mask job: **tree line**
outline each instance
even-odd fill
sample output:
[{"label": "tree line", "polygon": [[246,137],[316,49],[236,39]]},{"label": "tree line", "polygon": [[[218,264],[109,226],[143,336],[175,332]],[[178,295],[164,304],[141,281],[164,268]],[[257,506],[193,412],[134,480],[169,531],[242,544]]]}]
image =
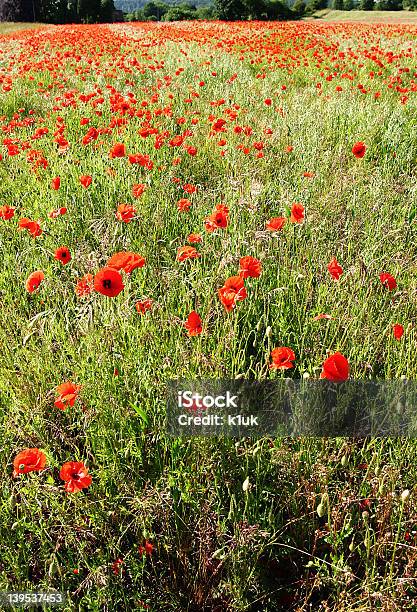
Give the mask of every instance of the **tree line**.
[{"label": "tree line", "polygon": [[17,21],[34,22],[57,23],[86,23],[109,22],[113,21],[114,4],[113,0],[0,0],[0,21]]},{"label": "tree line", "polygon": [[175,4],[169,4],[161,0],[150,0],[141,8],[125,15],[126,21],[171,21],[193,19],[218,19],[231,21],[236,20],[281,20],[296,19],[313,14],[317,11],[328,8],[347,11],[354,10],[362,10],[366,11],[377,10],[417,10],[417,0],[329,0],[306,0],[295,0],[291,6],[284,0],[214,0],[213,4],[199,6],[189,2],[183,2]]},{"label": "tree line", "polygon": [[[295,0],[291,6],[284,0],[214,0],[213,4],[198,5],[185,1],[169,4],[161,0],[150,0],[141,8],[124,16],[127,21],[170,21],[198,19],[243,20],[249,19],[264,20],[281,20],[296,19],[328,7],[328,0]],[[0,0],[0,21],[18,21],[54,23],[92,23],[113,21],[115,8],[113,0]],[[417,0],[331,0],[330,7],[339,10],[399,10],[404,9],[417,10]]]}]

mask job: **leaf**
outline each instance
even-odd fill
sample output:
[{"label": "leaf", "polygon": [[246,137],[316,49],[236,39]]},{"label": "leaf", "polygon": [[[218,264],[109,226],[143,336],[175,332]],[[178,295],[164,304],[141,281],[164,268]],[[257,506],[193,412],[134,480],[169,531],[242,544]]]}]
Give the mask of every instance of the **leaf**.
[{"label": "leaf", "polygon": [[130,402],[129,403],[129,404],[135,411],[138,417],[140,418],[144,425],[148,425],[149,421],[146,413],[143,409],[136,405]]}]

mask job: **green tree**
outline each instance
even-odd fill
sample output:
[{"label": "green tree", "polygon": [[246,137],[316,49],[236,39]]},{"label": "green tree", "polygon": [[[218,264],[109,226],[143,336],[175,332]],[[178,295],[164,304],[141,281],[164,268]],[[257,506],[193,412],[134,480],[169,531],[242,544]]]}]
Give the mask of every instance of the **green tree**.
[{"label": "green tree", "polygon": [[201,6],[197,8],[196,15],[196,19],[206,20],[210,20],[215,19],[215,11],[213,6],[211,5],[207,5],[209,6]]},{"label": "green tree", "polygon": [[342,0],[333,0],[332,3],[332,8],[335,10],[343,10],[344,8],[344,1]]},{"label": "green tree", "polygon": [[266,3],[262,0],[243,0],[244,14],[245,18],[252,20],[258,20],[266,17]]},{"label": "green tree", "polygon": [[33,22],[37,17],[38,10],[37,9],[37,2],[30,0],[0,0],[0,21],[22,21]]},{"label": "green tree", "polygon": [[369,11],[374,9],[374,0],[360,0],[358,7],[359,10],[362,10]]},{"label": "green tree", "polygon": [[101,0],[100,16],[100,20],[103,22],[107,23],[112,22],[113,18],[113,12],[115,8],[113,0]]},{"label": "green tree", "polygon": [[400,10],[403,8],[402,4],[402,0],[380,0],[375,6],[376,11],[377,10],[386,10],[393,11]]},{"label": "green tree", "polygon": [[182,4],[173,6],[168,9],[164,16],[163,21],[178,21],[196,19],[196,7],[184,3]]},{"label": "green tree", "polygon": [[295,0],[295,2],[292,7],[292,10],[295,16],[300,17],[305,14],[306,6],[304,0]]},{"label": "green tree", "polygon": [[327,0],[310,0],[306,7],[306,11],[309,13],[313,13],[319,10],[321,10],[327,8]]},{"label": "green tree", "polygon": [[215,14],[217,18],[223,20],[232,21],[241,19],[245,19],[247,14],[244,4],[241,0],[214,0],[214,6]]},{"label": "green tree", "polygon": [[101,4],[100,0],[78,0],[77,7],[77,13],[80,20],[84,23],[93,23],[99,21],[100,17],[101,9]]},{"label": "green tree", "polygon": [[147,20],[155,20],[160,21],[167,12],[169,10],[170,6],[163,2],[156,0],[152,0],[146,4],[143,8],[143,12],[144,16]]},{"label": "green tree", "polygon": [[275,20],[285,20],[289,19],[294,16],[292,11],[285,3],[280,0],[264,0],[264,13],[259,18],[263,18],[264,15],[266,19]]},{"label": "green tree", "polygon": [[354,0],[344,0],[343,4],[343,8],[345,11],[349,11],[355,9],[355,5],[356,7]]},{"label": "green tree", "polygon": [[74,7],[66,0],[40,0],[35,4],[36,8],[36,20],[39,21],[49,23],[67,23],[76,20],[75,14],[72,10]]}]

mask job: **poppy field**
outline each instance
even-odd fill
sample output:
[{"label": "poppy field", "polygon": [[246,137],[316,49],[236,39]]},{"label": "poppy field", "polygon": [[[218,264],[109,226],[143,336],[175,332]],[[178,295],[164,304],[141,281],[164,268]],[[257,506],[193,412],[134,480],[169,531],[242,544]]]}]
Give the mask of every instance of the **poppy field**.
[{"label": "poppy field", "polygon": [[281,379],[415,379],[417,375],[417,140],[416,135],[417,67],[417,25],[348,23],[179,22],[47,27],[0,36],[0,391],[2,493],[0,511],[0,591],[64,591],[65,610],[326,611],[417,610],[417,442],[403,438],[171,438],[165,433],[166,389],[170,379]]}]

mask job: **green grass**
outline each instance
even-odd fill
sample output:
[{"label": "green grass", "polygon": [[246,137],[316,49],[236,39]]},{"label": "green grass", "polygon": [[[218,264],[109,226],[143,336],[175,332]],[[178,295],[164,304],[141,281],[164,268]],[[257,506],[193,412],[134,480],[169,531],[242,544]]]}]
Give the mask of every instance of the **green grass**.
[{"label": "green grass", "polygon": [[310,17],[306,19],[319,19],[328,22],[341,21],[375,23],[397,23],[412,24],[417,23],[417,13],[413,11],[380,11],[376,10],[372,11],[365,11],[357,10],[347,11],[328,9],[324,9],[317,11]]},{"label": "green grass", "polygon": [[[415,33],[326,29],[327,25],[290,24],[289,50],[300,45],[309,65],[268,71],[266,63],[254,64],[264,35],[263,27],[249,24],[234,34],[220,25],[184,25],[169,30],[132,28],[75,28],[45,35],[40,42],[24,34],[20,64],[14,65],[16,48],[2,42],[1,69],[14,77],[12,91],[2,91],[0,101],[4,138],[15,138],[44,153],[49,166],[34,173],[24,154],[4,158],[0,165],[1,203],[17,206],[15,220],[0,222],[0,350],[0,459],[2,468],[0,590],[63,590],[69,599],[65,610],[162,610],[274,612],[280,610],[415,610],[417,444],[412,440],[282,438],[242,439],[171,439],[164,432],[166,385],[171,378],[280,378],[268,369],[273,346],[292,346],[297,358],[290,376],[317,378],[328,352],[341,351],[349,358],[352,378],[416,378],[416,172],[415,109],[412,94],[407,105],[384,81],[400,67],[414,68],[414,57],[404,56],[385,66],[380,79],[369,76],[375,65],[362,54],[362,45],[397,51],[415,45]],[[107,82],[124,96],[131,90],[139,102],[158,92],[161,99],[150,108],[173,108],[151,120],[172,134],[192,128],[196,157],[138,136],[144,118],[116,114]],[[147,266],[133,272],[123,292],[112,300],[96,293],[83,301],[75,297],[75,281],[87,272],[96,273],[114,252],[131,249],[147,258]],[[342,78],[343,93],[319,75],[326,65],[312,56],[325,35],[343,51],[354,42],[361,58],[347,60],[369,93],[364,95]],[[239,106],[236,124],[253,128],[253,140],[265,142],[265,157],[258,160],[236,148],[248,139],[227,129],[227,155],[220,157],[217,137],[208,137],[210,113],[218,117],[234,104]],[[247,279],[248,297],[227,315],[217,297],[217,289],[235,272],[243,255],[257,256],[264,266],[260,279]],[[92,486],[78,495],[65,494],[59,475],[61,464],[72,459],[86,462],[93,477]],[[46,471],[11,477],[14,456],[25,447],[41,447],[49,458]],[[269,217],[284,215],[295,201],[304,203],[307,218],[302,225],[288,224],[277,237],[263,231]],[[244,48],[256,41],[258,50],[243,57],[185,39],[195,27],[195,38],[229,38]],[[123,141],[129,153],[148,153],[156,165],[151,172],[107,156],[112,144]],[[83,386],[74,407],[60,412],[54,405],[55,387],[68,379]],[[81,117],[91,117],[93,126],[108,127],[115,116],[128,119],[124,126],[99,136],[95,147],[79,144],[89,126],[80,126]],[[204,231],[203,220],[220,201],[230,206],[229,228],[210,234]],[[202,232],[201,258],[179,264],[175,255],[190,232]],[[199,185],[189,214],[178,214],[175,202],[184,195],[172,178]],[[205,323],[203,336],[189,339],[181,323],[194,307]],[[115,209],[119,202],[135,203],[139,218],[126,225],[115,220]],[[42,219],[43,235],[35,239],[17,228],[16,218]],[[70,148],[61,155],[54,140],[57,116],[63,117]],[[29,273],[42,268],[46,278],[38,293],[28,294],[24,285]],[[102,116],[78,96],[92,92],[97,82],[103,93]],[[398,279],[398,289],[390,294],[379,284],[379,272],[389,271]],[[73,260],[64,267],[51,256],[61,244],[70,247]],[[330,278],[326,265],[336,255],[345,272],[337,283]],[[134,303],[146,296],[155,300],[154,310],[140,317]],[[17,125],[11,119],[20,107],[37,123]],[[361,139],[368,145],[365,158],[356,160],[350,148]],[[164,69],[133,69],[132,57],[152,66],[164,59]],[[151,557],[141,557],[137,547],[147,539],[156,547]],[[407,330],[401,342],[393,339],[391,325],[400,321]],[[132,184],[141,182],[149,186],[139,201],[131,197]],[[48,211],[66,205],[67,216],[48,221]],[[93,185],[85,190],[78,182],[82,174],[92,174]],[[39,126],[47,126],[50,132],[38,140],[30,139]],[[51,178],[60,175],[61,190],[51,191]],[[185,101],[191,88],[200,94],[191,105]],[[163,74],[173,79],[166,87],[156,87]],[[332,315],[332,320],[313,321],[321,311]],[[120,574],[113,574],[112,563],[122,557]],[[410,500],[401,501],[402,490],[411,489]],[[275,101],[269,110],[262,101],[269,96]],[[178,167],[171,164],[177,155],[184,159]],[[225,106],[209,106],[224,97]],[[148,45],[159,36],[160,46]],[[265,68],[266,78],[255,78]]]},{"label": "green grass", "polygon": [[21,30],[36,29],[41,28],[46,26],[44,24],[29,22],[31,23],[19,22],[20,23],[12,22],[0,22],[0,35],[4,35],[14,33]]}]

